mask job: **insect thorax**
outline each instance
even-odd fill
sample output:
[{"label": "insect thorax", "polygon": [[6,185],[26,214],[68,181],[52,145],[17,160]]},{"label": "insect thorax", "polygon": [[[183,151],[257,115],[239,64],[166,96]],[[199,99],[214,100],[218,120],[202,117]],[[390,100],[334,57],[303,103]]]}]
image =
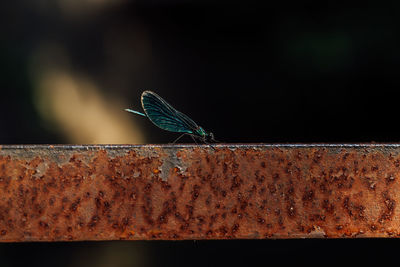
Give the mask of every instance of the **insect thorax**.
[{"label": "insect thorax", "polygon": [[198,130],[197,128],[197,132],[200,136],[204,137],[208,135],[207,134],[203,128],[199,126]]}]

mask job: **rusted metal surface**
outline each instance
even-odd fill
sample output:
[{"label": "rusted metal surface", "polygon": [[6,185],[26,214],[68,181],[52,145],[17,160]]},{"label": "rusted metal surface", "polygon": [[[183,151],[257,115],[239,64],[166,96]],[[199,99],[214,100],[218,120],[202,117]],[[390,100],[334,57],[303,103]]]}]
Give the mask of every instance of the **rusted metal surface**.
[{"label": "rusted metal surface", "polygon": [[214,150],[208,146],[171,146],[63,146],[59,145],[23,146],[2,146],[0,150],[0,242],[40,241],[180,239],[281,238],[400,237],[400,144],[334,145],[216,145]]}]

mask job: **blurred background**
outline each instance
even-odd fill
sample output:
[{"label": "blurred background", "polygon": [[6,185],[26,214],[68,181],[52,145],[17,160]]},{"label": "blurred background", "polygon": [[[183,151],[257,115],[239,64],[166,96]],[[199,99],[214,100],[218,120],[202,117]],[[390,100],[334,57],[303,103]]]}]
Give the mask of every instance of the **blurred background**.
[{"label": "blurred background", "polygon": [[[143,90],[153,90],[224,142],[398,142],[400,138],[398,94],[400,84],[399,15],[400,2],[353,8],[302,6],[291,6],[287,3],[261,4],[248,2],[222,3],[211,1],[158,0],[144,1],[114,0],[22,0],[18,1],[2,1],[0,5],[0,144],[71,143],[75,144],[106,143],[169,143],[178,135],[160,130],[146,119],[123,111],[125,107],[141,110],[140,95]],[[283,263],[317,265],[328,261],[335,264],[385,263],[395,258],[396,240],[374,240],[203,241],[167,242],[95,242],[0,244],[0,266],[185,266],[254,265],[258,262],[277,265]],[[189,138],[180,141],[192,142]]]}]

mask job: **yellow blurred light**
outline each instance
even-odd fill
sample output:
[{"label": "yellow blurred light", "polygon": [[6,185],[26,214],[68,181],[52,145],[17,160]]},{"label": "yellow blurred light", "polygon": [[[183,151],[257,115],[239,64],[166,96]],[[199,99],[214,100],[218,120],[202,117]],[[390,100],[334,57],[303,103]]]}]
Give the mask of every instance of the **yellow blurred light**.
[{"label": "yellow blurred light", "polygon": [[102,93],[90,78],[82,75],[75,74],[67,70],[69,68],[53,67],[44,61],[42,65],[40,58],[33,65],[34,69],[37,64],[46,66],[34,71],[36,86],[36,105],[43,119],[47,122],[57,126],[63,132],[70,142],[84,144],[96,143],[100,144],[109,143],[119,144],[124,143],[144,143],[144,138],[140,129],[132,123],[135,118],[122,110],[128,105],[119,100],[117,96],[108,96]]}]

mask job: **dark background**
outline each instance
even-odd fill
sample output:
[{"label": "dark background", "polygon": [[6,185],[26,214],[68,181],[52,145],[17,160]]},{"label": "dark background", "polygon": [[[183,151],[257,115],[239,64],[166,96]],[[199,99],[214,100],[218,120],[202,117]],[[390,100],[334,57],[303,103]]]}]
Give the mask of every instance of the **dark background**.
[{"label": "dark background", "polygon": [[[154,90],[179,110],[187,114],[207,130],[214,132],[216,138],[225,142],[398,142],[400,138],[398,94],[400,82],[399,3],[365,5],[354,8],[333,6],[317,7],[313,5],[293,6],[288,3],[224,3],[196,1],[58,0],[3,1],[0,6],[0,144],[77,143],[164,143],[173,141],[176,135],[158,129],[145,119],[127,113],[122,110],[128,107],[140,110],[140,95],[143,90]],[[35,266],[191,266],[251,265],[304,264],[318,266],[328,264],[387,264],[395,258],[399,242],[395,240],[302,240],[139,242],[97,242],[0,244],[0,266],[28,265]]]}]

